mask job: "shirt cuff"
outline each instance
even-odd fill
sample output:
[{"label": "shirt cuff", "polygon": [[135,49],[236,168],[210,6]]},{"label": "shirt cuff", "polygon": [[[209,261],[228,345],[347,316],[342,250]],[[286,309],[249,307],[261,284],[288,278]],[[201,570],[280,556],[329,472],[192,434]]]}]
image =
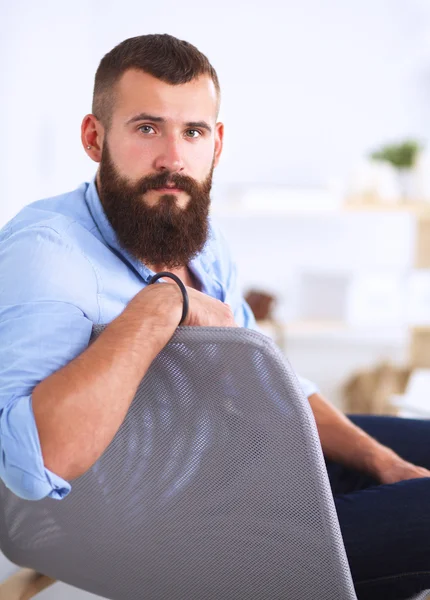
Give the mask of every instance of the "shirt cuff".
[{"label": "shirt cuff", "polygon": [[0,477],[8,488],[19,497],[29,500],[39,500],[46,497],[57,499],[62,499],[70,492],[71,486],[68,482],[45,468],[42,455],[38,433],[31,404],[31,396],[24,396],[16,399],[0,412]]},{"label": "shirt cuff", "polygon": [[296,374],[299,381],[301,387],[306,397],[308,398],[314,394],[319,393],[319,389],[316,385],[316,384],[311,381],[304,378],[297,374]]}]

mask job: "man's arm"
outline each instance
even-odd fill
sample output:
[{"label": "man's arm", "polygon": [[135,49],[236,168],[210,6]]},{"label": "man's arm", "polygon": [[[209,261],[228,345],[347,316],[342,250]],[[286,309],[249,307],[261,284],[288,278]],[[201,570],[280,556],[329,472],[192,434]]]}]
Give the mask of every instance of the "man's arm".
[{"label": "man's arm", "polygon": [[[104,323],[98,300],[100,290],[96,273],[79,248],[64,235],[45,225],[37,225],[24,229],[0,234],[0,479],[17,495],[28,500],[36,500],[47,497],[62,499],[71,491],[70,483],[58,473],[72,479],[87,469],[102,453],[119,428],[139,382],[153,358],[168,340],[179,322],[182,311],[182,297],[176,284],[161,283],[144,289],[133,298],[121,315],[111,323],[95,342],[88,347],[93,323]],[[189,325],[233,325],[232,313],[223,303],[190,289]]]},{"label": "man's arm", "polygon": [[[153,360],[171,338],[180,320],[182,312],[182,295],[177,284],[160,283],[144,288],[131,300],[121,315],[114,320],[87,349],[61,369],[40,382],[33,391],[33,409],[46,468],[67,480],[73,479],[83,474],[97,461],[114,437],[125,417],[138,386]],[[234,322],[230,309],[222,303],[188,287],[189,309],[185,325],[208,326],[232,326]]]},{"label": "man's arm", "polygon": [[317,393],[310,396],[309,400],[315,419],[324,455],[330,460],[343,464],[353,469],[367,473],[382,483],[393,483],[403,480],[430,476],[430,472],[405,461],[390,449],[378,442],[354,424],[342,413],[318,393]]},{"label": "man's arm", "polygon": [[135,297],[121,314],[110,324],[87,349],[66,365],[40,382],[32,391],[32,405],[45,467],[66,480],[73,480],[88,470],[99,458],[112,440],[124,419],[139,384],[155,357],[167,343],[174,332],[181,315],[181,295],[178,286],[157,285],[146,288]]}]

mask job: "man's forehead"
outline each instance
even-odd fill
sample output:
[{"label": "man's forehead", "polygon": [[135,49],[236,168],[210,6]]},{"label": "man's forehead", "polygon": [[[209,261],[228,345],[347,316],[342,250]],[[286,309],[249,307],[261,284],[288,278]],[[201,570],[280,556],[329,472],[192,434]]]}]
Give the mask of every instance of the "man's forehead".
[{"label": "man's forehead", "polygon": [[115,112],[119,112],[123,118],[129,119],[140,113],[154,114],[167,120],[179,118],[185,120],[216,119],[218,98],[215,86],[211,78],[205,75],[201,76],[183,84],[173,85],[160,80],[142,71],[130,69],[122,75],[117,85],[116,92]]}]

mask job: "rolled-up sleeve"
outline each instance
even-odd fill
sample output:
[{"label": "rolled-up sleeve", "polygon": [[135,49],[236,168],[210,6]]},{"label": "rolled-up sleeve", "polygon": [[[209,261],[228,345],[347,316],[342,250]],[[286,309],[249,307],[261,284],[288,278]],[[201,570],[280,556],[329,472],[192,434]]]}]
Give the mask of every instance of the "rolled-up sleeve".
[{"label": "rolled-up sleeve", "polygon": [[61,499],[67,495],[71,489],[70,484],[44,467],[37,431],[31,405],[31,396],[23,396],[12,402],[0,411],[0,452],[1,456],[0,469],[0,477],[8,488],[18,496],[28,500],[38,500],[48,496],[55,499]]},{"label": "rolled-up sleeve", "polygon": [[40,442],[32,407],[32,391],[40,382],[78,356],[88,345],[92,327],[92,321],[84,309],[84,298],[97,297],[97,283],[92,269],[83,256],[64,241],[59,233],[48,228],[38,228],[20,232],[5,239],[0,239],[0,477],[6,486],[19,497],[29,500],[38,500],[46,497],[63,499],[71,490],[71,484],[49,470],[44,465]]}]

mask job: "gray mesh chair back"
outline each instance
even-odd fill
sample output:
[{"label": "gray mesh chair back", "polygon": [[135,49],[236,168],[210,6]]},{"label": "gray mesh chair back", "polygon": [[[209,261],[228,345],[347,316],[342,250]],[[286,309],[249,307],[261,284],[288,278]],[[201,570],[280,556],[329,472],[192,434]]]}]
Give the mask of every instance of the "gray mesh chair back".
[{"label": "gray mesh chair back", "polygon": [[263,335],[244,329],[190,328],[179,328],[166,348],[156,358],[142,382],[123,423],[107,450],[88,472],[72,483],[72,492],[62,501],[47,499],[37,502],[22,501],[0,483],[0,548],[11,561],[106,598],[118,600],[276,600],[353,600],[355,595],[313,416],[291,369],[273,343]]}]

